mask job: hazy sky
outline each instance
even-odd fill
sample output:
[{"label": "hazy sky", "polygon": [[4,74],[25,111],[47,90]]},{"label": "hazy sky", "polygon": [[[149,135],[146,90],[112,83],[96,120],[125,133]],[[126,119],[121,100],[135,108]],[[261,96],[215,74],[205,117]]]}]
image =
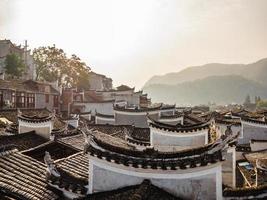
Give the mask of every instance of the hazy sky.
[{"label": "hazy sky", "polygon": [[130,0],[0,0],[0,39],[8,38],[18,44],[27,39],[31,48],[46,45],[56,44],[70,54],[75,53],[80,57],[95,71],[113,78],[115,85],[123,83],[139,88],[153,75],[177,71],[188,66],[205,64],[211,62],[236,63],[250,63],[267,56],[267,0]]}]

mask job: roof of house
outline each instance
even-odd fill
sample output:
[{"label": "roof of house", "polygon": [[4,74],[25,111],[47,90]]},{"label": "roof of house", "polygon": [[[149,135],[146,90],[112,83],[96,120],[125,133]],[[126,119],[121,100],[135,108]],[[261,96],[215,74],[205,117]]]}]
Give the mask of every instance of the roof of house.
[{"label": "roof of house", "polygon": [[[112,125],[92,124],[88,124],[88,128],[91,129],[95,130],[109,136],[112,136],[112,138],[117,138],[122,139],[126,144],[126,134],[136,141],[136,142],[146,144],[144,143],[149,143],[150,139],[150,129],[148,128],[139,128],[129,125]],[[85,140],[83,134],[77,134],[75,135],[71,135],[67,137],[63,137],[59,139],[58,140],[64,143],[72,146],[78,149],[83,150]]]},{"label": "roof of house", "polygon": [[79,152],[72,155],[62,159],[55,161],[58,167],[64,170],[75,177],[79,179],[81,179],[85,182],[88,182],[89,174],[89,159],[88,154],[84,154],[83,152]]},{"label": "roof of house", "polygon": [[157,111],[161,112],[160,111],[162,104],[158,105],[152,106],[151,107],[141,108],[128,108],[117,106],[119,105],[114,106],[114,108],[112,108],[116,111],[131,112],[148,112],[153,111]]},{"label": "roof of house", "polygon": [[144,180],[143,182],[138,185],[130,186],[129,186],[115,190],[106,192],[101,192],[93,194],[88,195],[84,200],[90,199],[91,200],[157,200],[177,200],[182,199],[177,197],[154,185],[148,180]]},{"label": "roof of house", "polygon": [[126,85],[121,85],[117,87],[116,86],[117,91],[123,91],[134,90],[135,88],[134,87],[132,88]]},{"label": "roof of house", "polygon": [[216,147],[219,144],[211,144],[187,150],[169,152],[165,152],[159,151],[152,149],[138,150],[131,146],[124,140],[119,138],[115,138],[109,135],[104,134],[100,132],[94,132],[93,137],[91,137],[90,145],[88,150],[92,156],[95,156],[99,159],[104,159],[109,162],[113,162],[121,164],[127,166],[131,165],[136,168],[146,168],[150,166],[152,169],[156,169],[159,167],[165,170],[168,168],[175,170],[178,168],[183,169],[200,166],[204,166],[210,163],[214,163],[222,160],[221,150]]},{"label": "roof of house", "polygon": [[74,148],[74,147],[67,144],[63,143],[59,141],[49,141],[33,148],[23,151],[23,155],[24,154],[33,158],[41,162],[44,162],[44,158],[45,154],[46,151],[50,153],[51,158],[54,160],[65,158],[76,153],[80,151],[79,149]]},{"label": "roof of house", "polygon": [[54,200],[59,198],[49,187],[46,181],[45,173],[46,169],[45,165],[28,156],[24,155],[16,150],[11,150],[0,153],[0,189],[1,193],[3,193],[8,196],[14,197],[16,199],[21,199],[26,200],[24,199],[35,200]]},{"label": "roof of house", "polygon": [[95,116],[104,118],[115,119],[114,115],[103,114],[99,113],[98,114],[97,110]]},{"label": "roof of house", "polygon": [[[20,111],[22,112],[22,116],[21,119],[29,120],[32,119],[32,120],[39,119],[43,119],[47,118],[48,119],[51,114],[51,112],[45,108],[41,109],[25,109],[21,108]],[[14,123],[17,123],[18,119],[18,113],[17,109],[4,109],[6,110],[1,110],[0,115],[0,117],[4,117],[10,121]],[[65,125],[65,122],[64,122],[57,117],[55,117],[54,124],[54,129],[61,128]]]},{"label": "roof of house", "polygon": [[230,188],[226,188],[223,192],[223,196],[228,199],[256,199],[260,200],[261,199],[263,200],[267,198],[267,185],[262,185],[257,187],[253,187],[245,188],[246,187],[240,188],[236,188],[234,189]]},{"label": "roof of house", "polygon": [[59,94],[59,92],[49,84],[48,83],[38,82],[30,80],[27,80],[27,81],[15,79],[16,80],[4,80],[0,79],[0,89],[12,90],[17,91],[25,92],[40,93],[47,93],[39,90],[38,85],[46,85],[50,87],[50,93],[57,94]]},{"label": "roof of house", "polygon": [[85,140],[83,134],[79,134],[77,135],[70,136],[68,137],[64,137],[57,140],[61,141],[63,143],[70,145],[75,148],[81,150],[83,150]]},{"label": "roof of house", "polygon": [[11,146],[15,147],[20,150],[24,150],[32,148],[42,144],[48,141],[48,140],[38,135],[33,131],[16,135],[6,135],[0,136],[0,148],[3,148],[7,146]]},{"label": "roof of house", "polygon": [[208,129],[210,125],[210,123],[209,121],[197,123],[192,125],[183,125],[179,123],[175,125],[172,125],[164,123],[154,120],[151,118],[149,118],[150,122],[149,121],[149,126],[152,127],[159,129],[160,129],[173,132],[183,132],[183,133],[195,131],[199,130]]}]

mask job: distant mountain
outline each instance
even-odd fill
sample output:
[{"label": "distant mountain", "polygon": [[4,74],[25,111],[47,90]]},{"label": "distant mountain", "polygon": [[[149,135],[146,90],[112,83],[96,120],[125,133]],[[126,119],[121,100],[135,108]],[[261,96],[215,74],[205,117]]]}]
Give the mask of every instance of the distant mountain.
[{"label": "distant mountain", "polygon": [[208,64],[201,66],[190,67],[178,72],[173,73],[169,73],[165,75],[159,76],[154,76],[146,82],[145,86],[156,84],[176,85],[176,84],[190,81],[194,81],[198,79],[202,79],[206,78],[210,76],[219,76],[238,75],[243,77],[247,79],[253,80],[267,86],[267,57],[257,62],[245,65],[243,64],[222,64],[216,63]]},{"label": "distant mountain", "polygon": [[[217,104],[238,103],[244,103],[245,98],[248,94],[251,96],[251,100],[254,101],[254,96],[260,96],[263,98],[267,98],[267,92],[266,87],[259,83],[245,78],[241,76],[233,75],[227,76],[211,76],[203,79],[192,81],[187,82],[174,85],[160,84],[155,84],[146,86],[142,89],[152,97],[153,102],[158,102],[175,103],[178,105],[189,105],[204,104],[216,102]],[[267,76],[267,72],[263,75]]]}]

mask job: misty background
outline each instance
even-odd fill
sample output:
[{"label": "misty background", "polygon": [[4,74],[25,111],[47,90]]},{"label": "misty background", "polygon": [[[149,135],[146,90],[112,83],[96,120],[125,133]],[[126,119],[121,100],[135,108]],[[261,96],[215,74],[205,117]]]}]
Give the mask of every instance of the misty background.
[{"label": "misty background", "polygon": [[83,59],[96,72],[105,74],[113,79],[115,85],[123,83],[140,88],[154,75],[159,75],[171,72],[176,72],[189,66],[203,65],[207,63],[251,63],[266,57],[267,47],[267,0],[148,0],[144,1],[138,0],[133,1],[123,0],[67,0],[0,0],[0,39],[7,38],[18,44],[23,43],[26,38],[31,48],[55,44],[69,54],[75,53]]}]

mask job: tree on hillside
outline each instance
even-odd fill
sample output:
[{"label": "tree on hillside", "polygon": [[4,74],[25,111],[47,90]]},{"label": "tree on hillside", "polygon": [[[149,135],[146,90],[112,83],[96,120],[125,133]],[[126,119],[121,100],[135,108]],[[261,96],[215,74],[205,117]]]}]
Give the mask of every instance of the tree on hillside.
[{"label": "tree on hillside", "polygon": [[267,108],[267,100],[261,100],[257,102],[257,108]]},{"label": "tree on hillside", "polygon": [[26,67],[23,61],[18,55],[14,54],[9,54],[11,55],[7,55],[5,61],[5,72],[9,75],[13,77],[20,77],[23,73],[24,72]]},{"label": "tree on hillside", "polygon": [[78,56],[74,55],[68,58],[65,52],[61,49],[57,48],[54,46],[51,47],[50,46],[46,47],[39,47],[38,49],[34,49],[33,54],[34,59],[37,66],[37,80],[44,80],[52,82],[57,80],[60,86],[66,86],[77,87],[87,89],[89,86],[89,76],[90,68],[83,62],[81,60]]}]

